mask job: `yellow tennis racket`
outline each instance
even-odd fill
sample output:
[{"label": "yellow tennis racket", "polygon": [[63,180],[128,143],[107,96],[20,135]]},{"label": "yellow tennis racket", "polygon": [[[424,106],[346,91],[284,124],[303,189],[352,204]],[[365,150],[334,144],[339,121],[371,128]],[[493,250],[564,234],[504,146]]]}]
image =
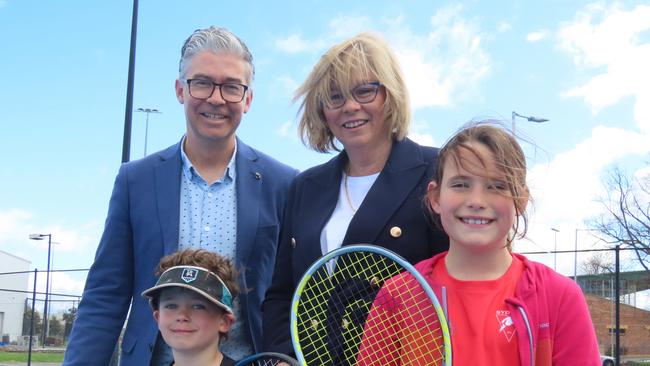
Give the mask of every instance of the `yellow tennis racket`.
[{"label": "yellow tennis racket", "polygon": [[418,366],[451,365],[451,348],[449,332],[443,310],[433,291],[425,279],[413,266],[400,256],[384,248],[372,245],[350,245],[334,250],[316,261],[302,277],[294,294],[291,311],[291,334],[296,357],[301,365],[316,366],[336,366],[357,365],[364,366],[409,365]]}]

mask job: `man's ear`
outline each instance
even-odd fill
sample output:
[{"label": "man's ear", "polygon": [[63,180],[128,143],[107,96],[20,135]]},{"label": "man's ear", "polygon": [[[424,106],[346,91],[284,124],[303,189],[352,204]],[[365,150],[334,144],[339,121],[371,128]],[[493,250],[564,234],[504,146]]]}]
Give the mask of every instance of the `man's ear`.
[{"label": "man's ear", "polygon": [[183,87],[183,83],[179,80],[181,79],[176,79],[175,84],[175,93],[178,101],[182,104],[184,103],[184,97],[183,92],[184,88]]},{"label": "man's ear", "polygon": [[247,113],[250,108],[253,98],[253,89],[248,89],[245,96],[243,103],[244,103],[243,113]]},{"label": "man's ear", "polygon": [[439,199],[440,193],[438,184],[434,181],[430,181],[427,187],[427,199],[431,208],[432,208],[435,213],[440,214],[440,210]]},{"label": "man's ear", "polygon": [[153,313],[153,317],[157,324],[159,322],[160,314],[159,315],[159,310],[154,310]]}]

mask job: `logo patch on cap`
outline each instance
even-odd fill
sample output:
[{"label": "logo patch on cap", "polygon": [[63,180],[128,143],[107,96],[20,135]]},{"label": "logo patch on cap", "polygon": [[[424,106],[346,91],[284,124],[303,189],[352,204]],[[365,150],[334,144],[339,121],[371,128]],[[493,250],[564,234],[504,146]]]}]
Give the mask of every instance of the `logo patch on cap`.
[{"label": "logo patch on cap", "polygon": [[194,282],[192,281],[196,280],[198,274],[198,270],[197,269],[189,268],[184,268],[181,275],[181,279],[187,283]]}]

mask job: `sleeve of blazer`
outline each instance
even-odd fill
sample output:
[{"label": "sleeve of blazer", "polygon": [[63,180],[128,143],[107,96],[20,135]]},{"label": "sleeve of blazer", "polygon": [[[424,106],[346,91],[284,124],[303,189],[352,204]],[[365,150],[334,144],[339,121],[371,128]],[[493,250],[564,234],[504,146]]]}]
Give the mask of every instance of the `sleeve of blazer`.
[{"label": "sleeve of blazer", "polygon": [[280,238],[274,271],[271,284],[267,291],[263,305],[263,347],[264,351],[284,353],[290,355],[294,354],[290,334],[290,307],[294,287],[292,263],[291,230],[293,217],[292,210],[296,189],[297,179],[293,180],[285,208],[283,223],[280,234]]},{"label": "sleeve of blazer", "polygon": [[108,365],[128,311],[131,299],[133,271],[132,231],[129,215],[129,201],[127,165],[122,165],[116,178],[110,202],[104,231],[97,250],[94,262],[88,274],[82,298],[73,327],[63,364],[67,366],[80,365]]}]

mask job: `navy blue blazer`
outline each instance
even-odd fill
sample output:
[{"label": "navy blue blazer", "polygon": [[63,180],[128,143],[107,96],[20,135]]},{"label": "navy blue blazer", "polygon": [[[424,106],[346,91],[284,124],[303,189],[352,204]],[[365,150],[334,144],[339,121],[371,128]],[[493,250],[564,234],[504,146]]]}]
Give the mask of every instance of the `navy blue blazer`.
[{"label": "navy blue blazer", "polygon": [[[128,320],[122,343],[121,365],[149,365],[158,330],[148,303],[141,296],[142,291],[154,285],[156,281],[154,271],[161,257],[177,251],[179,231],[181,169],[181,152],[179,143],[143,159],[123,164],[117,176],[110,201],[104,231],[96,253],[95,260],[90,270],[65,355],[64,365],[107,365],[128,313]],[[241,299],[243,314],[249,325],[247,332],[256,350],[261,350],[261,302],[271,279],[285,202],[290,183],[298,171],[246,145],[238,139],[236,158],[237,225],[236,264],[241,273]]]},{"label": "navy blue blazer", "polygon": [[[448,237],[432,223],[423,202],[429,180],[433,175],[438,149],[430,147],[423,147],[408,139],[394,143],[386,164],[351,221],[343,241],[343,245],[365,243],[380,245],[399,254],[412,263],[416,263],[448,249]],[[297,176],[291,186],[272,283],[267,293],[263,306],[263,328],[264,350],[293,354],[290,336],[290,302],[297,283],[310,265],[322,255],[320,240],[321,232],[334,211],[339,195],[340,181],[348,157],[344,151],[326,163],[307,170]],[[395,237],[389,233],[392,227],[401,228],[401,236]]]}]

